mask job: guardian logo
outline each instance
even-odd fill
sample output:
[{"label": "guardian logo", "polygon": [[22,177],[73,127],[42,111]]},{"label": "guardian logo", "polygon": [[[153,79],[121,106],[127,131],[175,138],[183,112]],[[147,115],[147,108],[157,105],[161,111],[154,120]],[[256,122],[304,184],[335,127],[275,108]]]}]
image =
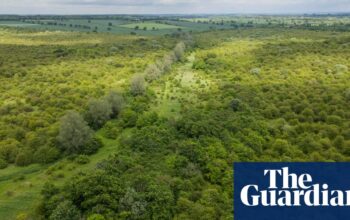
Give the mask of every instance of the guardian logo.
[{"label": "guardian logo", "polygon": [[341,220],[350,219],[350,163],[234,163],[234,220],[241,220],[309,220],[313,219],[322,220]]}]

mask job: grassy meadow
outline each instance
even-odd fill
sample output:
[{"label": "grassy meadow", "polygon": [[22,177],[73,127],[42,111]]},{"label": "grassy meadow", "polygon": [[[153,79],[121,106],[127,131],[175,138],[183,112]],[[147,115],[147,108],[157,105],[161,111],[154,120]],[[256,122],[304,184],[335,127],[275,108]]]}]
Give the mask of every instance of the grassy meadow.
[{"label": "grassy meadow", "polygon": [[[240,17],[245,25],[237,27],[229,22],[210,28],[213,24],[206,24],[212,17],[169,19],[162,21],[108,20],[83,18],[62,20],[66,25],[29,24],[34,18],[23,21],[0,21],[0,61],[0,219],[176,219],[232,219],[232,162],[251,161],[326,161],[331,162],[350,161],[350,33],[321,26],[317,29],[297,26],[291,28],[251,26],[245,17]],[[98,26],[98,32],[80,30],[76,25]],[[291,19],[287,17],[280,19],[279,24]],[[267,24],[259,16],[255,20]],[[136,31],[138,35],[131,35],[129,31]],[[281,17],[271,17],[277,21]],[[239,19],[234,16],[226,19]],[[294,18],[305,21],[303,17]]]}]

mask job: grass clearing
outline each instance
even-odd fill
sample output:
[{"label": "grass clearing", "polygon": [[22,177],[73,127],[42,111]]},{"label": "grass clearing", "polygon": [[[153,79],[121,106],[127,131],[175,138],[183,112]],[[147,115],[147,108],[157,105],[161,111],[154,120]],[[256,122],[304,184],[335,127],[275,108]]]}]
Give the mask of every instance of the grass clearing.
[{"label": "grass clearing", "polygon": [[195,60],[195,53],[191,53],[186,59],[188,60],[186,62],[180,65],[169,75],[165,81],[163,88],[157,87],[158,95],[158,105],[154,106],[154,110],[162,116],[167,117],[175,117],[175,118],[179,116],[182,105],[187,105],[184,103],[189,103],[194,102],[197,98],[195,92],[199,90],[201,85],[208,85],[209,83],[207,79],[205,79],[192,69],[193,63]]},{"label": "grass clearing", "polygon": [[0,215],[2,219],[15,219],[18,213],[29,212],[36,206],[40,196],[40,192],[44,184],[45,183],[50,180],[55,182],[55,184],[59,186],[64,184],[68,178],[77,174],[78,173],[93,170],[98,163],[118,151],[117,140],[103,138],[101,130],[98,136],[103,139],[104,146],[96,154],[89,156],[90,162],[82,165],[70,160],[64,159],[53,164],[44,166],[36,164],[26,167],[18,167],[12,166],[6,169],[0,171]]}]

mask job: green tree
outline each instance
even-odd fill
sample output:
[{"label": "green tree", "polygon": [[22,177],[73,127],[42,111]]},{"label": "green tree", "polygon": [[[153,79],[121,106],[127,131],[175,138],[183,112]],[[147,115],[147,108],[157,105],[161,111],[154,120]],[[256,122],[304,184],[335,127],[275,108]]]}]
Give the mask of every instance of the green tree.
[{"label": "green tree", "polygon": [[84,148],[82,149],[81,153],[83,154],[90,155],[96,153],[100,147],[101,148],[103,145],[103,143],[101,139],[97,137],[92,137],[91,140],[86,143]]},{"label": "green tree", "polygon": [[112,118],[116,118],[120,113],[122,110],[124,106],[125,101],[124,100],[123,96],[119,93],[114,91],[112,91],[107,95],[106,99],[109,103],[111,107],[112,111]]},{"label": "green tree", "polygon": [[80,213],[78,209],[69,201],[62,201],[52,213],[49,218],[51,220],[80,220]]},{"label": "green tree", "polygon": [[150,219],[170,219],[172,218],[174,199],[173,194],[170,189],[169,187],[164,184],[150,184],[149,188],[147,189],[146,200],[147,202],[148,200],[148,210],[150,215]]},{"label": "green tree", "polygon": [[143,195],[141,193],[137,193],[133,188],[127,188],[126,192],[122,198],[120,200],[119,206],[119,210],[125,214],[123,215],[128,215],[129,216],[133,219],[144,219],[145,217],[146,211],[147,213],[146,206],[147,204],[142,198]]},{"label": "green tree", "polygon": [[111,117],[112,113],[112,107],[110,103],[108,101],[104,100],[92,100],[89,102],[88,109],[86,116],[87,120],[89,124],[92,128],[97,129],[101,128]]},{"label": "green tree", "polygon": [[183,42],[179,42],[181,43],[178,43],[174,49],[174,53],[176,58],[176,60],[181,60],[183,58],[186,46]]},{"label": "green tree", "polygon": [[91,140],[92,136],[92,131],[84,120],[79,113],[73,111],[69,111],[66,115],[62,117],[59,132],[57,139],[59,143],[60,148],[70,153],[78,153],[82,152],[86,144]]},{"label": "green tree", "polygon": [[98,213],[105,216],[110,215],[116,214],[118,210],[119,202],[120,197],[121,199],[122,191],[120,185],[119,178],[103,171],[98,171],[87,175],[76,178],[70,181],[67,186],[67,192],[69,197],[78,208],[82,210],[85,210],[89,213]]}]

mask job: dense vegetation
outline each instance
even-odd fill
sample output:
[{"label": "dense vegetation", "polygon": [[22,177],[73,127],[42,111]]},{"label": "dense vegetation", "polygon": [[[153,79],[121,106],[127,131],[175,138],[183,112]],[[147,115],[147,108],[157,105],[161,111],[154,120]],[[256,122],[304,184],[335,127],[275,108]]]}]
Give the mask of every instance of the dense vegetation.
[{"label": "dense vegetation", "polygon": [[[1,87],[0,152],[3,166],[7,163],[15,163],[19,165],[27,165],[33,162],[39,162],[43,161],[50,162],[57,157],[59,153],[50,149],[60,145],[60,141],[56,138],[59,131],[59,119],[66,110],[75,110],[79,112],[84,112],[86,119],[94,129],[98,128],[104,121],[117,114],[118,106],[113,106],[113,111],[107,113],[100,109],[102,105],[117,105],[114,103],[117,97],[109,97],[108,102],[100,102],[91,99],[99,97],[110,90],[120,90],[128,84],[128,76],[143,70],[147,64],[171,48],[176,39],[159,39],[151,40],[134,37],[128,38],[111,36],[61,33],[35,33],[16,32],[2,28],[0,78],[3,86]],[[51,158],[41,158],[46,156]]]},{"label": "dense vegetation", "polygon": [[[34,164],[13,173],[14,166],[1,170],[0,189],[12,185],[0,199],[5,205],[24,197],[26,191],[37,191],[29,198],[39,202],[34,204],[35,211],[28,211],[29,205],[18,210],[25,213],[17,215],[19,219],[172,219],[232,219],[232,162],[240,161],[350,161],[350,85],[349,80],[350,34],[341,31],[307,30],[303,27],[285,28],[258,28],[254,27],[189,34],[178,34],[160,37],[145,37],[56,32],[39,32],[8,28],[1,29],[2,40],[0,44],[1,114],[0,150],[3,168],[12,163],[22,166],[32,163],[51,163],[49,167],[41,166],[32,172]],[[0,209],[0,215],[13,217],[14,213],[8,214]],[[24,186],[23,191],[9,190],[19,186]],[[20,173],[24,176],[20,179],[10,175]]]}]

